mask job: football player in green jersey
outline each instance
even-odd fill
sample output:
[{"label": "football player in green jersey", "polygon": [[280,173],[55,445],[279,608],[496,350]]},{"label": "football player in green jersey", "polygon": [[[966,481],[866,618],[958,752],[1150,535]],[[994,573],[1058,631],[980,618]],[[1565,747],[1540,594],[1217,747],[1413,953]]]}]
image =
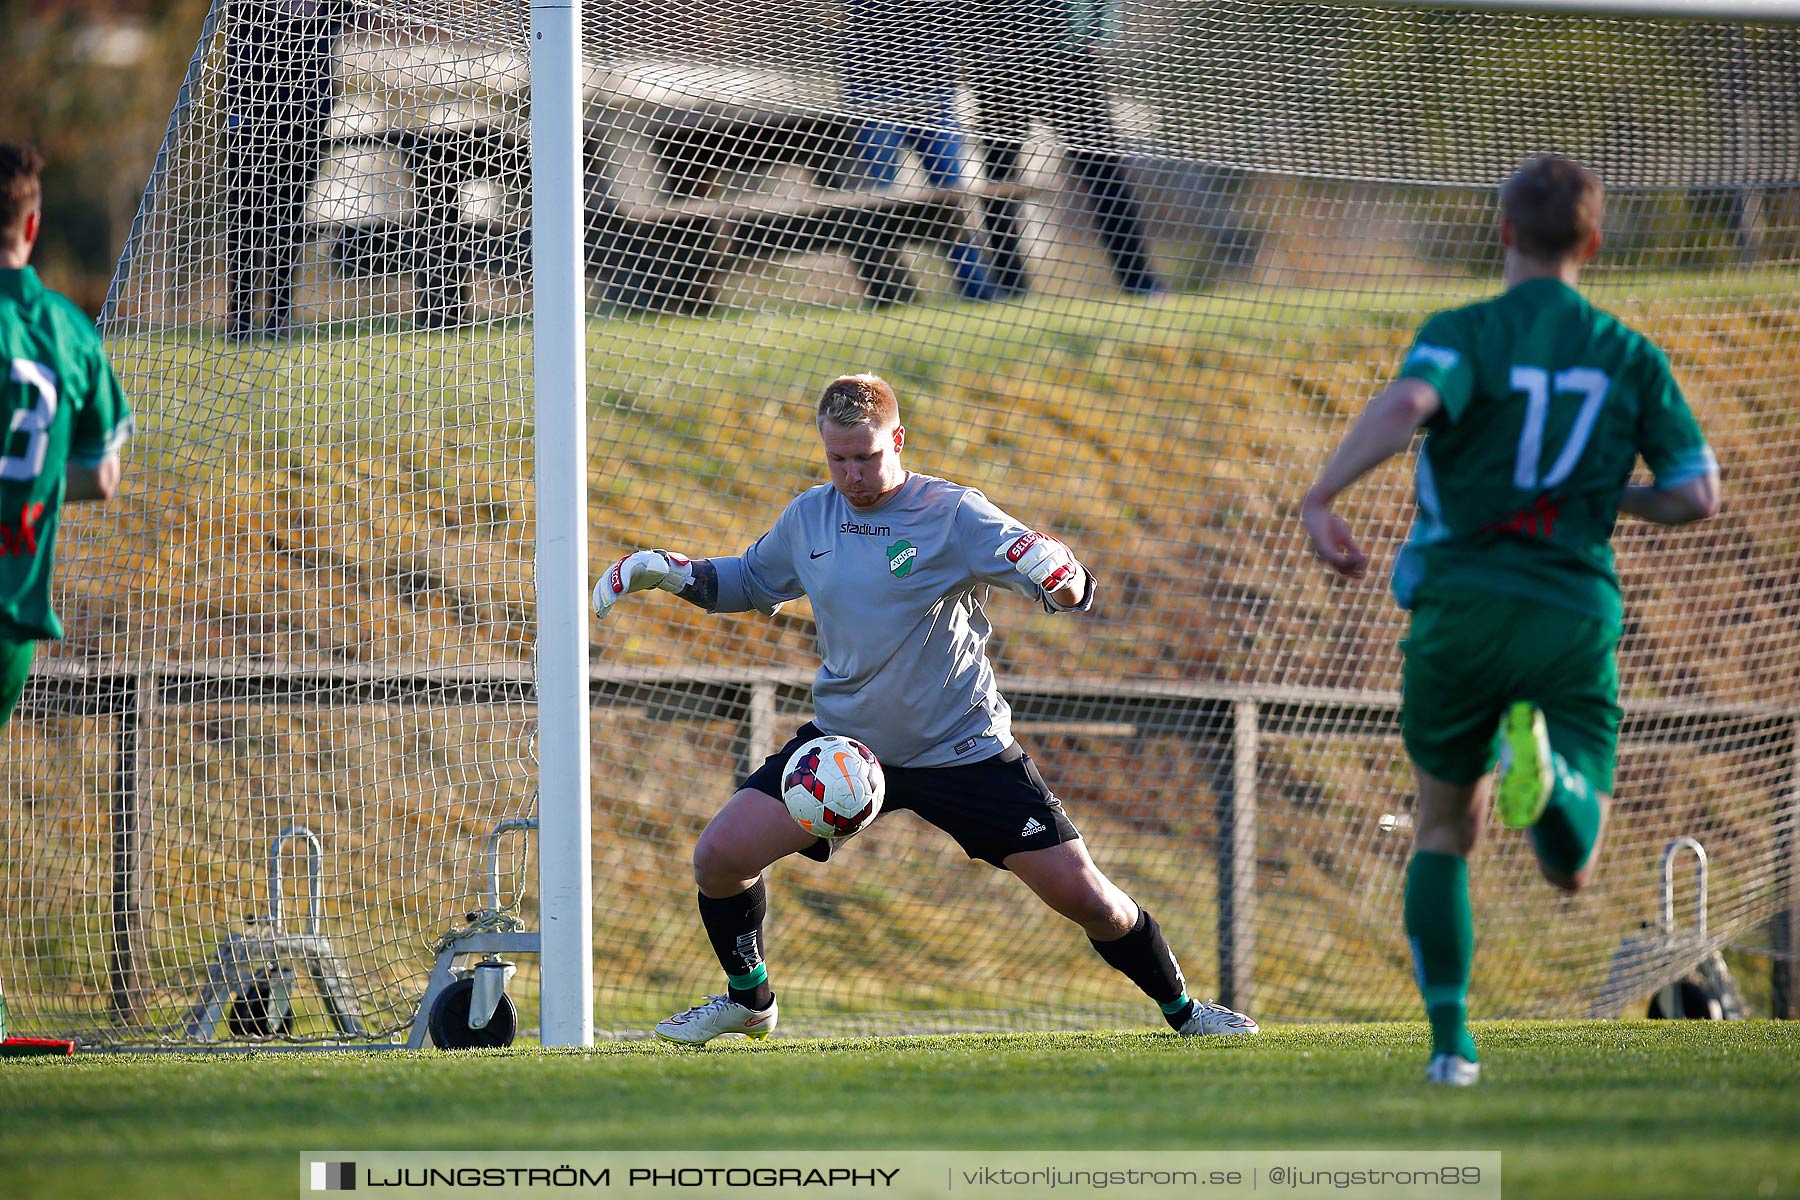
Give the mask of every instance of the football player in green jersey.
[{"label": "football player in green jersey", "polygon": [[[1332,505],[1344,490],[1425,432],[1416,458],[1416,519],[1392,572],[1395,596],[1412,614],[1404,649],[1402,733],[1418,782],[1415,844],[1406,882],[1405,923],[1433,1039],[1427,1081],[1466,1086],[1480,1077],[1466,1006],[1474,943],[1466,861],[1483,829],[1492,776],[1502,824],[1529,830],[1542,873],[1557,887],[1573,893],[1590,881],[1612,784],[1619,712],[1614,654],[1622,627],[1622,607],[1609,539],[1619,512],[1674,526],[1711,517],[1720,504],[1717,464],[1658,347],[1586,301],[1575,288],[1579,270],[1599,249],[1602,190],[1599,178],[1568,158],[1546,154],[1529,159],[1500,192],[1505,291],[1493,299],[1434,315],[1421,328],[1398,374],[1349,431],[1302,502],[1302,517],[1314,551],[1335,573],[1359,579],[1370,561]],[[1628,483],[1640,456],[1655,482]]]},{"label": "football player in green jersey", "polygon": [[64,629],[50,602],[49,587],[61,506],[66,501],[105,500],[116,492],[121,469],[119,451],[131,428],[131,415],[92,322],[70,301],[45,287],[28,263],[41,227],[41,156],[29,146],[0,141],[0,429],[5,431],[0,450],[0,726],[9,720],[23,690],[36,641],[60,638]]}]

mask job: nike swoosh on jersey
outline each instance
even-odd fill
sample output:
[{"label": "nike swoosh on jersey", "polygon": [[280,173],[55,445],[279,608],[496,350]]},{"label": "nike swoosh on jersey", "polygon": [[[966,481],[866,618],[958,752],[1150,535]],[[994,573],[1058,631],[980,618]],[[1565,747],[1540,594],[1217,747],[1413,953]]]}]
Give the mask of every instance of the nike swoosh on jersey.
[{"label": "nike swoosh on jersey", "polygon": [[814,560],[818,558],[832,553],[831,549],[824,551],[809,551],[810,558]]}]

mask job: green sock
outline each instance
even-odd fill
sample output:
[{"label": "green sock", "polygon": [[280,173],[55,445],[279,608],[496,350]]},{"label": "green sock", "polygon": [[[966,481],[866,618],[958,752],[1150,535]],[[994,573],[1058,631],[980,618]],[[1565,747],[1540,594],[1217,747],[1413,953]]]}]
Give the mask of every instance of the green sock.
[{"label": "green sock", "polygon": [[1554,784],[1544,813],[1529,831],[1539,862],[1563,875],[1573,875],[1585,865],[1593,849],[1601,823],[1601,808],[1597,795],[1585,777],[1568,766],[1560,754],[1552,753]]},{"label": "green sock", "polygon": [[1474,948],[1474,930],[1468,890],[1467,861],[1457,856],[1421,850],[1413,855],[1408,869],[1404,906],[1406,931],[1410,939],[1416,979],[1432,1029],[1432,1054],[1457,1054],[1471,1062],[1478,1061],[1475,1045],[1468,1031],[1466,1001]]}]

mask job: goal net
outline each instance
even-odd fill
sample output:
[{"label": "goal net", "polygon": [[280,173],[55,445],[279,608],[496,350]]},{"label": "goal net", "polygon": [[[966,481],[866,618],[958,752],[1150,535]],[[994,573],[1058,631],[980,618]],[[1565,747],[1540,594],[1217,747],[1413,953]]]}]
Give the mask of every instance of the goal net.
[{"label": "goal net", "polygon": [[[1800,34],[1792,24],[1329,3],[994,0],[653,0],[591,7],[583,27],[589,553],[595,571],[635,548],[739,554],[798,492],[825,479],[811,408],[831,376],[874,370],[901,394],[910,468],[965,483],[1074,548],[1101,582],[1092,614],[1051,618],[1010,594],[990,597],[991,655],[1025,743],[1108,874],[1159,918],[1197,994],[1224,994],[1265,1021],[1413,1018],[1418,1011],[1399,914],[1414,792],[1396,731],[1400,614],[1380,580],[1334,584],[1305,551],[1297,501],[1332,445],[1393,372],[1422,318],[1497,290],[1496,184],[1530,152],[1560,150],[1596,167],[1608,184],[1607,245],[1585,278],[1592,297],[1664,347],[1723,465],[1725,513],[1694,530],[1621,522],[1616,540],[1627,603],[1617,795],[1596,887],[1565,901],[1539,881],[1526,839],[1494,829],[1475,859],[1476,1017],[1641,1013],[1644,998],[1725,946],[1787,946],[1800,807],[1800,417]],[[522,7],[473,1],[217,0],[199,40],[102,323],[138,423],[121,500],[69,516],[57,579],[69,638],[44,650],[22,710],[0,744],[0,970],[14,1030],[119,1045],[258,1039],[390,1041],[411,1026],[439,937],[494,904],[539,925],[526,837],[496,831],[534,810],[537,633],[533,580],[530,46]],[[596,1015],[603,1031],[636,1031],[720,985],[694,906],[690,847],[739,779],[806,719],[816,650],[809,608],[715,618],[653,591],[593,628],[590,665]],[[769,966],[794,1033],[1152,1024],[1156,1011],[1024,888],[907,814],[894,814],[823,865],[793,858],[770,871]],[[1412,515],[1409,465],[1392,463],[1346,501],[1384,574]],[[512,986],[532,1024],[535,962]]]}]

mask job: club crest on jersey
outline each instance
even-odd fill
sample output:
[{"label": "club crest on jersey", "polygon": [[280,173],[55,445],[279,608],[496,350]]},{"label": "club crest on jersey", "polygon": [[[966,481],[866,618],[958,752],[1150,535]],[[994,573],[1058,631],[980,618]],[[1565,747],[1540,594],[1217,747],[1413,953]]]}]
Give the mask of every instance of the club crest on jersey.
[{"label": "club crest on jersey", "polygon": [[903,539],[887,547],[885,551],[888,557],[890,571],[896,578],[904,578],[910,574],[917,559],[918,549],[912,543]]}]

